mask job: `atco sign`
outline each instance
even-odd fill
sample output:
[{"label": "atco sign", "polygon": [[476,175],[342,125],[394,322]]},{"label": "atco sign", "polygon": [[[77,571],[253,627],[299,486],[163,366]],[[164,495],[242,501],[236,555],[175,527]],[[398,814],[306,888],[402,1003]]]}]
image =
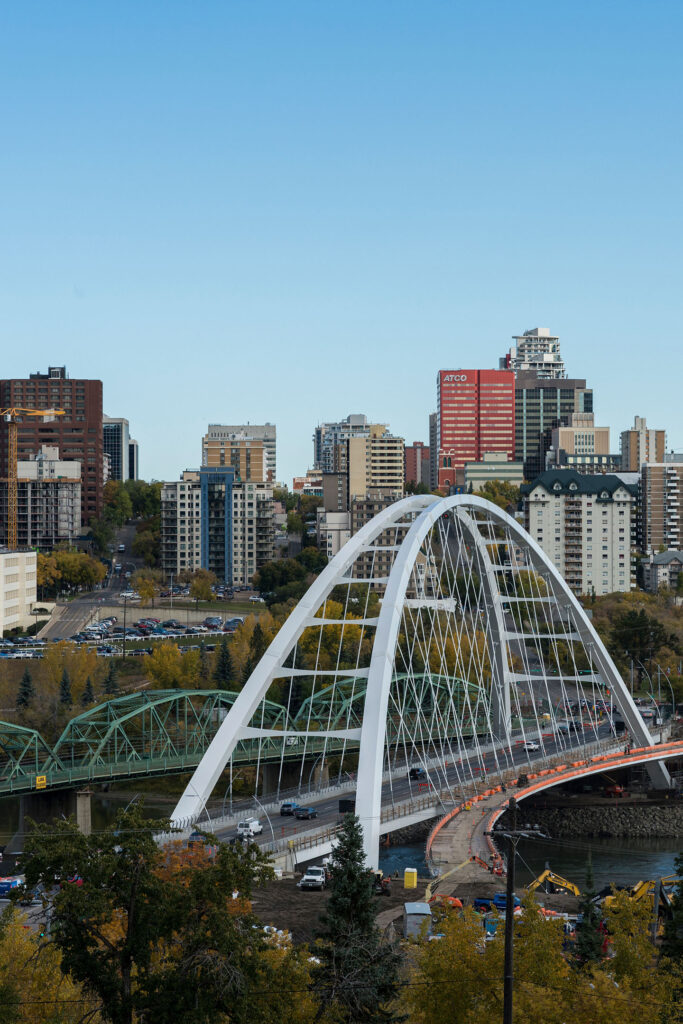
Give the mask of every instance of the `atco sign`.
[{"label": "atco sign", "polygon": [[467,374],[449,374],[443,377],[444,382],[467,382]]}]

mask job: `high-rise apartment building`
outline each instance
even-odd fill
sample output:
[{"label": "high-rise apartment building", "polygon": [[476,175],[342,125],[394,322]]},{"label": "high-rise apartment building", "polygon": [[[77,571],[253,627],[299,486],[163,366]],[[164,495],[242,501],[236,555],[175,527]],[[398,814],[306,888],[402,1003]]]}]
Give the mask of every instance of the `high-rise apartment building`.
[{"label": "high-rise apartment building", "polygon": [[622,432],[620,436],[622,467],[623,472],[639,472],[643,463],[662,463],[664,459],[666,442],[666,434],[664,430],[648,429],[645,417],[635,416],[633,428]]},{"label": "high-rise apartment building", "polygon": [[[44,444],[58,448],[62,460],[79,462],[81,467],[81,518],[85,525],[93,518],[101,516],[103,507],[104,455],[102,431],[102,381],[69,378],[65,367],[49,367],[47,374],[38,372],[25,379],[0,379],[0,408],[17,407],[40,409],[63,409],[65,414],[45,423],[38,417],[25,417],[17,423],[18,459],[25,460],[36,454]],[[0,422],[0,477],[6,478],[8,474],[8,428],[6,422]]]},{"label": "high-rise apartment building", "polygon": [[103,446],[104,452],[109,458],[109,479],[123,482],[129,478],[130,439],[129,434],[129,421],[124,418],[117,418],[103,415],[102,429],[103,435]]},{"label": "high-rise apartment building", "polygon": [[233,484],[232,545],[232,575],[225,580],[231,579],[234,586],[250,584],[255,572],[263,565],[274,558],[275,548],[275,531],[273,491],[269,484],[261,482],[242,482]]},{"label": "high-rise apartment building", "polygon": [[520,336],[513,336],[514,345],[505,356],[500,359],[500,369],[511,369],[516,373],[522,371],[536,373],[540,379],[556,379],[565,377],[565,367],[561,356],[559,337],[551,335],[549,328],[535,328],[525,332]]},{"label": "high-rise apartment building", "polygon": [[348,492],[350,498],[363,496],[372,490],[394,495],[394,500],[403,496],[404,490],[404,439],[390,434],[385,425],[373,424],[370,428],[369,436],[356,436],[350,438],[340,446],[347,451]]},{"label": "high-rise apartment building", "polygon": [[[17,526],[19,546],[37,548],[44,552],[51,550],[60,543],[72,545],[81,534],[81,473],[79,462],[60,460],[58,448],[43,446],[33,459],[19,461],[17,467],[17,489],[18,493]],[[4,519],[4,504],[6,500],[7,484],[2,481],[1,488]]]},{"label": "high-rise apartment building", "polygon": [[251,424],[231,426],[210,424],[202,443],[202,466],[212,468],[230,466],[234,469],[236,478],[246,481],[276,482],[276,426],[272,424],[256,425]]},{"label": "high-rise apartment building", "polygon": [[631,559],[632,535],[632,512],[636,498],[636,489],[614,475],[587,476],[570,471],[549,471],[521,489],[524,503],[525,527],[532,537],[551,559],[575,594],[603,594],[629,591],[634,583]]},{"label": "high-rise apartment building", "polygon": [[314,456],[314,468],[326,472],[337,472],[342,468],[339,464],[340,448],[344,448],[344,443],[353,437],[366,437],[370,436],[372,425],[368,423],[367,417],[363,414],[351,414],[341,421],[321,423],[315,428],[313,436]]},{"label": "high-rise apartment building", "polygon": [[677,550],[683,547],[683,531],[681,524],[683,517],[683,463],[669,462],[645,463],[642,467],[640,495],[640,543],[645,554],[657,552],[662,548],[669,550]]},{"label": "high-rise apartment building", "polygon": [[552,443],[552,430],[559,426],[575,413],[593,413],[593,391],[587,388],[585,379],[545,379],[530,371],[518,371],[515,378],[515,460],[523,462],[525,479],[533,480],[545,470],[546,454]]},{"label": "high-rise apartment building", "polygon": [[161,491],[161,568],[165,574],[177,576],[181,572],[194,572],[201,567],[201,491],[199,471],[184,471],[179,481],[164,482]]},{"label": "high-rise apartment building", "polygon": [[435,412],[429,414],[429,485],[431,490],[436,490],[438,486],[438,414]]},{"label": "high-rise apartment building", "polygon": [[411,446],[405,446],[405,483],[422,484],[430,488],[430,448],[422,442],[416,440]]},{"label": "high-rise apartment building", "polygon": [[479,462],[486,452],[504,453],[511,461],[514,457],[515,439],[515,376],[511,370],[439,370],[437,377],[438,438],[438,486],[447,491],[458,483],[458,471],[462,474],[466,462]]}]

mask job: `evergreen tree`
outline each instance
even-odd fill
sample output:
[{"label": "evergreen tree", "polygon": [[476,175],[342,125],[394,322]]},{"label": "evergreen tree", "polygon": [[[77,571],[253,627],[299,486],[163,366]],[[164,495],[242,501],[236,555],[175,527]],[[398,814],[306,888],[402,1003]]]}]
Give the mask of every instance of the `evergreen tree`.
[{"label": "evergreen tree", "polygon": [[118,693],[117,669],[114,660],[112,659],[109,664],[108,674],[105,679],[104,689],[104,693],[109,696],[112,696]]},{"label": "evergreen tree", "polygon": [[208,679],[209,675],[208,657],[204,643],[200,644],[200,654],[199,673],[200,679],[203,683]]},{"label": "evergreen tree", "polygon": [[268,643],[266,639],[262,627],[258,621],[255,626],[249,643],[250,655],[253,661],[255,666],[268,648]]},{"label": "evergreen tree", "polygon": [[73,705],[70,677],[66,669],[64,669],[60,683],[60,692],[59,696],[60,704],[70,707]]},{"label": "evergreen tree", "polygon": [[234,668],[227,638],[223,638],[219,648],[213,679],[218,689],[229,690],[234,680]]},{"label": "evergreen tree", "polygon": [[331,894],[322,922],[324,927],[316,953],[321,963],[314,983],[322,1006],[333,1007],[332,1015],[335,1020],[356,1024],[363,1022],[389,1022],[405,1018],[395,1016],[389,1005],[397,995],[401,957],[396,944],[384,942],[375,922],[376,901],[373,895],[373,874],[365,865],[362,830],[358,817],[349,814],[344,817],[342,826],[335,841],[333,863],[331,869]]},{"label": "evergreen tree", "polygon": [[25,709],[30,705],[32,698],[35,696],[35,692],[32,681],[32,677],[27,666],[22,676],[19,687],[16,700],[16,705],[17,709]]},{"label": "evergreen tree", "polygon": [[82,706],[88,706],[94,703],[94,692],[91,678],[88,675],[81,700]]},{"label": "evergreen tree", "polygon": [[247,658],[244,665],[242,677],[242,685],[245,685],[254,669],[256,663],[253,659],[251,653]]},{"label": "evergreen tree", "polygon": [[[676,886],[672,912],[665,924],[664,936],[662,946],[662,954],[673,961],[677,961],[679,965],[683,964],[683,852],[675,860],[676,873],[679,879]],[[680,573],[679,578],[683,577],[683,573]]]},{"label": "evergreen tree", "polygon": [[602,949],[604,936],[600,929],[601,917],[599,908],[595,902],[594,877],[590,853],[586,865],[586,875],[585,886],[579,906],[579,910],[582,917],[576,928],[575,961],[578,967],[595,964],[601,961],[603,957]]}]

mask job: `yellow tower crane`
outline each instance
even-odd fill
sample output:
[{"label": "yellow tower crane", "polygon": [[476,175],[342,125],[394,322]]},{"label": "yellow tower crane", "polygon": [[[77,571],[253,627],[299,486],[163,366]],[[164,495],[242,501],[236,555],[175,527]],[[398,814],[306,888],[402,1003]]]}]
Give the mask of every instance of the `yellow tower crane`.
[{"label": "yellow tower crane", "polygon": [[65,411],[61,409],[52,409],[42,410],[14,407],[0,410],[0,415],[8,425],[8,464],[7,535],[7,546],[11,549],[17,549],[17,464],[18,460],[17,429],[17,416],[39,416],[48,421],[58,416],[65,415]]}]

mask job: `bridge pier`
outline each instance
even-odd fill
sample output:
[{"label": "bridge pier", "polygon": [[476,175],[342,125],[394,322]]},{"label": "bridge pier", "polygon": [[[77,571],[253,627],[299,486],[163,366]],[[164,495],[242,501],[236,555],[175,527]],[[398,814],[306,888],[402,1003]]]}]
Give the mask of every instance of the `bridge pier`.
[{"label": "bridge pier", "polygon": [[59,790],[26,794],[20,796],[19,820],[17,833],[12,837],[5,850],[9,854],[19,854],[23,852],[24,836],[27,830],[26,818],[39,823],[50,823],[56,819],[75,816],[78,827],[86,835],[90,835],[92,830],[91,799],[92,791]]}]

